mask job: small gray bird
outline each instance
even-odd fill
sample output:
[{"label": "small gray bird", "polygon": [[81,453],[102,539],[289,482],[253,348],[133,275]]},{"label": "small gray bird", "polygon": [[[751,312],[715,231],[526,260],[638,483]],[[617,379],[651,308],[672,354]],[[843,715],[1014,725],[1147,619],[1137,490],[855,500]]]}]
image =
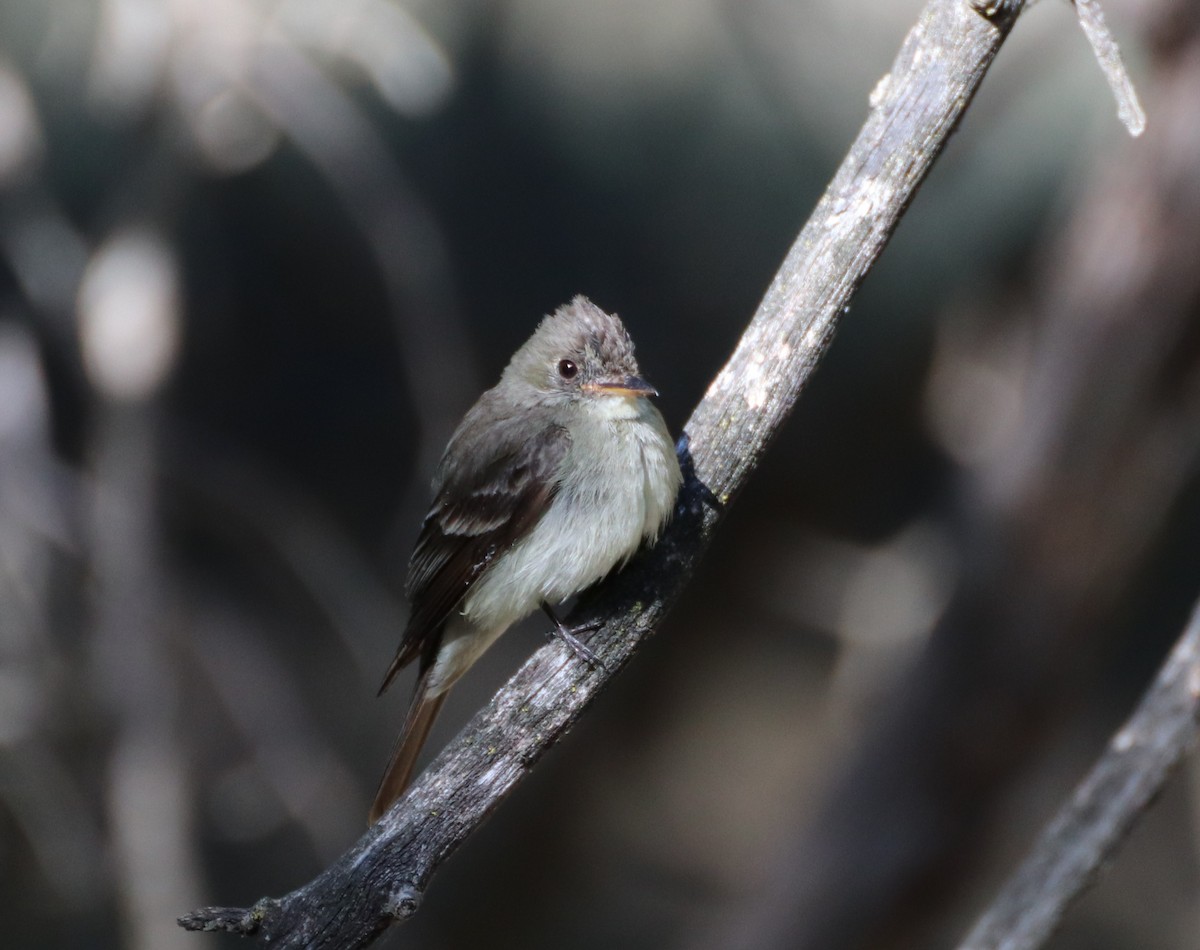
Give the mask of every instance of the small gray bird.
[{"label": "small gray bird", "polygon": [[401,643],[380,689],[381,694],[404,666],[419,657],[419,676],[411,705],[369,815],[374,823],[408,786],[419,751],[450,688],[507,628],[542,605],[564,640],[586,661],[596,659],[555,616],[552,606],[585,589],[625,562],[646,541],[654,541],[670,516],[682,478],[673,444],[661,414],[647,399],[657,392],[640,377],[632,341],[620,320],[579,295],[543,321],[507,365],[498,384],[480,397],[453,434],[433,479],[434,503],[425,519],[409,565],[406,587],[411,612]]}]

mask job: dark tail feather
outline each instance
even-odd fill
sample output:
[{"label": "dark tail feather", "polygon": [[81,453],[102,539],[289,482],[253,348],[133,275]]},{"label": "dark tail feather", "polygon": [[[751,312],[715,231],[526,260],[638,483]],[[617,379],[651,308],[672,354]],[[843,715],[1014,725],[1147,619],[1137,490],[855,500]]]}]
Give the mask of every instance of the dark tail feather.
[{"label": "dark tail feather", "polygon": [[377,791],[375,799],[369,813],[369,823],[374,824],[403,793],[409,785],[419,753],[446,696],[445,691],[434,697],[427,696],[428,670],[418,680],[406,718]]},{"label": "dark tail feather", "polygon": [[[377,696],[381,696],[387,689],[402,669],[416,657],[423,643],[422,639],[411,637],[408,629],[406,629],[400,648],[393,659],[377,692]],[[433,643],[440,642],[440,631],[433,639]]]}]

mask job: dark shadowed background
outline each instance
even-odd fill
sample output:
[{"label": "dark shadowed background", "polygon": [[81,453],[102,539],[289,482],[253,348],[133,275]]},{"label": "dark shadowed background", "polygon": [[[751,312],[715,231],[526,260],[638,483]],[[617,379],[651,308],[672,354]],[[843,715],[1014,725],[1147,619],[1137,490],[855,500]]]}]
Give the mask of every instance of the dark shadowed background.
[{"label": "dark shadowed background", "polygon": [[[456,421],[545,313],[578,292],[624,317],[675,432],[724,359],[867,111],[868,98],[920,8],[916,1],[634,0],[9,0],[0,7],[0,945],[34,949],[235,947],[233,939],[182,933],[173,918],[201,904],[245,905],[303,884],[358,837],[412,684],[373,697],[404,624],[403,575],[438,455]],[[1200,323],[1200,28],[1185,0],[1111,0],[1107,6],[1148,109],[1149,132],[1129,141],[1067,5],[1040,4],[1023,16],[964,123],[853,306],[823,367],[732,514],[680,607],[578,727],[436,878],[420,914],[384,942],[408,948],[950,948],[1134,702],[1200,591]],[[1053,948],[1194,950],[1200,943],[1200,802],[1193,762],[1158,802],[1100,886],[1070,915]],[[431,757],[545,635],[537,617],[507,635],[455,690],[429,743]]]}]

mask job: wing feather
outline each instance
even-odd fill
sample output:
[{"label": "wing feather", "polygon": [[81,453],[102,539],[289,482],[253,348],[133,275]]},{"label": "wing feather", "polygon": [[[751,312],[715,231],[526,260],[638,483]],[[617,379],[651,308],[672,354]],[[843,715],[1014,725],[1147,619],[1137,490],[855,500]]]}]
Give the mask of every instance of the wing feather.
[{"label": "wing feather", "polygon": [[[483,399],[467,416],[451,441],[435,479],[435,500],[425,519],[409,565],[406,587],[411,612],[400,646],[380,689],[381,693],[403,667],[420,655],[422,672],[433,662],[445,623],[491,562],[528,532],[546,510],[557,489],[557,474],[571,442],[567,429],[550,424],[530,439],[527,426],[512,418],[493,423],[494,413],[485,411]],[[483,463],[454,450],[465,440],[487,458]]]}]

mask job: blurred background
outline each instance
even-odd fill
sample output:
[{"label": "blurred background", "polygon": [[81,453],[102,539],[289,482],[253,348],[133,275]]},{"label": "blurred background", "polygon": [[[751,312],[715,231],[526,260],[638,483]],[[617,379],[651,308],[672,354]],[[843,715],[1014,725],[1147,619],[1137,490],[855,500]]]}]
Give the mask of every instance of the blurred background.
[{"label": "blurred background", "polygon": [[[402,579],[438,455],[456,421],[545,313],[578,292],[623,315],[675,432],[720,366],[857,129],[920,3],[846,0],[592,0],[8,0],[0,6],[0,913],[6,946],[25,948],[217,948],[240,942],[179,931],[174,917],[202,904],[242,905],[301,886],[357,839],[411,685],[373,697],[404,623]],[[437,876],[419,915],[382,944],[418,948],[951,948],[1137,699],[1200,591],[1200,321],[1200,11],[1185,0],[1111,0],[1106,4],[1150,117],[1145,137],[1129,140],[1067,4],[1040,4],[1023,16],[967,117],[858,297],[798,409],[724,524],[685,600],[574,731]],[[1100,884],[1069,916],[1052,948],[1200,948],[1200,794],[1194,762],[1177,775]],[[537,618],[504,638],[453,693],[428,747],[431,757],[544,638]]]}]

